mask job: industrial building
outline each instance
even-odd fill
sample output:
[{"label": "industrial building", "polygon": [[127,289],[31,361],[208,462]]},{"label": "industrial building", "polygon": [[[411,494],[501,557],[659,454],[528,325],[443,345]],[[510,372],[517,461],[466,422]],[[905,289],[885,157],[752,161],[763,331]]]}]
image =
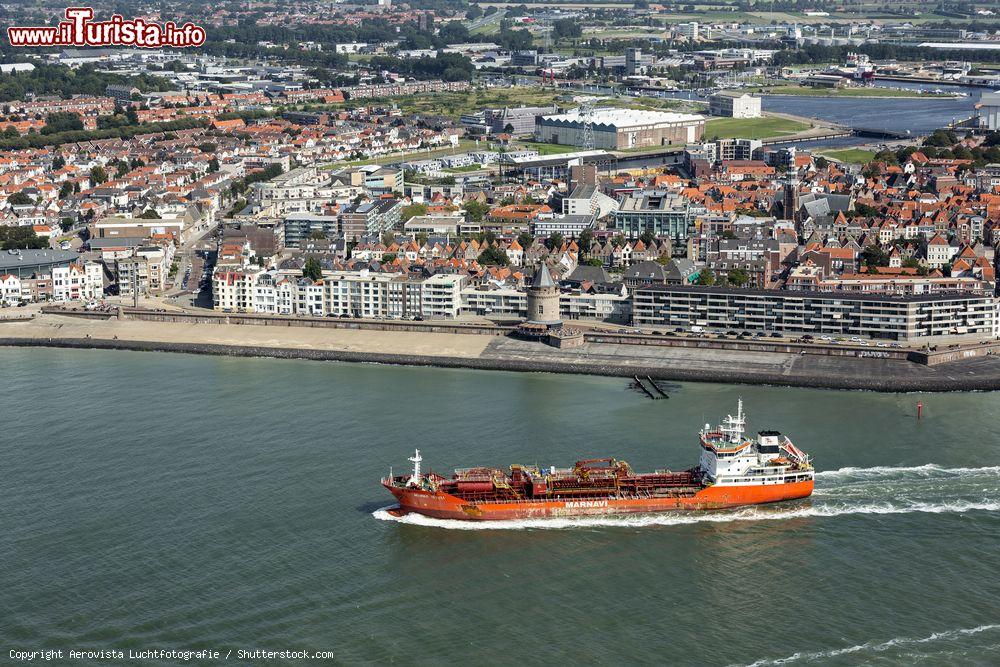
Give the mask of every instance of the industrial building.
[{"label": "industrial building", "polygon": [[539,141],[582,147],[586,145],[588,124],[592,132],[593,144],[590,148],[617,150],[662,146],[695,142],[704,136],[705,126],[705,117],[696,114],[613,108],[594,109],[589,116],[577,110],[569,113],[539,117],[536,123],[536,135]]},{"label": "industrial building", "polygon": [[982,93],[978,107],[979,126],[992,131],[1000,130],[1000,91]]},{"label": "industrial building", "polygon": [[709,96],[709,113],[713,116],[740,118],[758,118],[762,116],[762,105],[761,98],[744,92],[728,91],[722,91]]},{"label": "industrial building", "polygon": [[535,131],[536,119],[541,116],[554,113],[559,110],[557,106],[527,107],[521,106],[487,110],[484,115],[484,120],[490,131],[495,134],[508,133],[517,135],[530,134]]}]

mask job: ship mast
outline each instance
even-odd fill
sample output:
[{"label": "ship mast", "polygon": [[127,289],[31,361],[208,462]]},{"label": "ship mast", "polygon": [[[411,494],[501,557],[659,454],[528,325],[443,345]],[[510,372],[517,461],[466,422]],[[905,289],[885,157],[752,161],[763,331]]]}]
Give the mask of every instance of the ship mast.
[{"label": "ship mast", "polygon": [[743,412],[743,407],[742,398],[738,398],[738,408],[736,416],[728,415],[719,430],[727,437],[728,441],[737,443],[743,440],[745,421],[745,416]]},{"label": "ship mast", "polygon": [[409,457],[409,461],[413,463],[413,473],[408,483],[409,486],[419,486],[420,482],[419,482],[421,473],[420,470],[420,464],[422,460],[419,449],[416,449],[414,457]]}]

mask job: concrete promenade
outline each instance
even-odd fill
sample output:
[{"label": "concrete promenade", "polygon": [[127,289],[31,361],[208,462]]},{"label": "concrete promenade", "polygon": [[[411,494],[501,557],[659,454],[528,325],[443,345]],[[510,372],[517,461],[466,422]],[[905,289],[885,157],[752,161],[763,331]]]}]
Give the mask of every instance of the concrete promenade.
[{"label": "concrete promenade", "polygon": [[974,389],[985,390],[1000,389],[1000,358],[991,355],[928,366],[897,358],[862,358],[803,353],[590,342],[579,348],[559,350],[542,344],[500,336],[319,327],[289,327],[107,319],[84,319],[64,315],[42,314],[30,321],[0,321],[0,345],[65,347],[180,352],[203,354],[290,358],[521,371],[555,372],[630,377],[636,374],[671,380],[727,382],[885,391],[939,391]]}]

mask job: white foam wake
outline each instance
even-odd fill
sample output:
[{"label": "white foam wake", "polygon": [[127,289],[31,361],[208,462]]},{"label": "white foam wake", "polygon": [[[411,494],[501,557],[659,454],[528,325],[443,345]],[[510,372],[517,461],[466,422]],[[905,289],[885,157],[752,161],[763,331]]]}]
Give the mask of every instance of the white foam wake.
[{"label": "white foam wake", "polygon": [[990,624],[971,628],[957,629],[934,633],[929,636],[921,638],[912,638],[906,637],[896,638],[880,643],[869,642],[844,648],[825,651],[799,652],[783,658],[758,660],[747,667],[762,667],[774,665],[780,665],[804,661],[826,660],[830,658],[862,652],[880,653],[898,647],[904,647],[952,640],[989,631],[1000,629],[1000,624]]},{"label": "white foam wake", "polygon": [[814,503],[810,505],[793,507],[758,506],[732,510],[708,511],[678,511],[630,516],[595,516],[489,521],[471,521],[433,518],[414,513],[397,517],[387,511],[396,506],[390,506],[374,511],[373,515],[376,519],[413,525],[460,530],[503,530],[614,527],[635,528],[639,527],[684,525],[708,522],[775,521],[808,518],[822,518],[849,515],[885,515],[919,513],[963,513],[973,511],[1000,511],[1000,501],[956,501],[893,503],[889,501],[858,504]]},{"label": "white foam wake", "polygon": [[818,471],[815,475],[817,479],[837,479],[852,478],[865,479],[911,475],[920,477],[937,476],[946,477],[978,475],[993,475],[1000,474],[1000,466],[947,468],[936,464],[931,463],[918,466],[903,466],[899,467],[879,466],[866,468],[852,467],[845,467],[834,470]]}]

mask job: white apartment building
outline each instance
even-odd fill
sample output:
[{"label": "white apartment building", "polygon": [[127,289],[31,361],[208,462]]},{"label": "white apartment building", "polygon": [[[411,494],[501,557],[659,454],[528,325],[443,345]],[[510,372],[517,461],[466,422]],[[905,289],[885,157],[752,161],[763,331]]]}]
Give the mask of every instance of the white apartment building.
[{"label": "white apartment building", "polygon": [[9,306],[14,306],[20,303],[22,299],[22,283],[18,276],[11,274],[0,275],[0,305]]},{"label": "white apartment building", "polygon": [[461,291],[469,279],[465,275],[443,274],[415,280],[399,273],[384,273],[333,271],[325,272],[322,280],[314,282],[289,271],[267,271],[254,267],[239,270],[218,271],[213,278],[214,308],[226,312],[248,312],[286,315],[348,317],[375,319],[452,319],[458,317],[461,309]]},{"label": "white apartment building", "polygon": [[52,272],[53,297],[54,301],[90,300],[102,298],[104,293],[103,286],[103,269],[99,264],[92,262],[87,262],[82,265],[78,264],[70,264],[64,267],[53,267]]}]

